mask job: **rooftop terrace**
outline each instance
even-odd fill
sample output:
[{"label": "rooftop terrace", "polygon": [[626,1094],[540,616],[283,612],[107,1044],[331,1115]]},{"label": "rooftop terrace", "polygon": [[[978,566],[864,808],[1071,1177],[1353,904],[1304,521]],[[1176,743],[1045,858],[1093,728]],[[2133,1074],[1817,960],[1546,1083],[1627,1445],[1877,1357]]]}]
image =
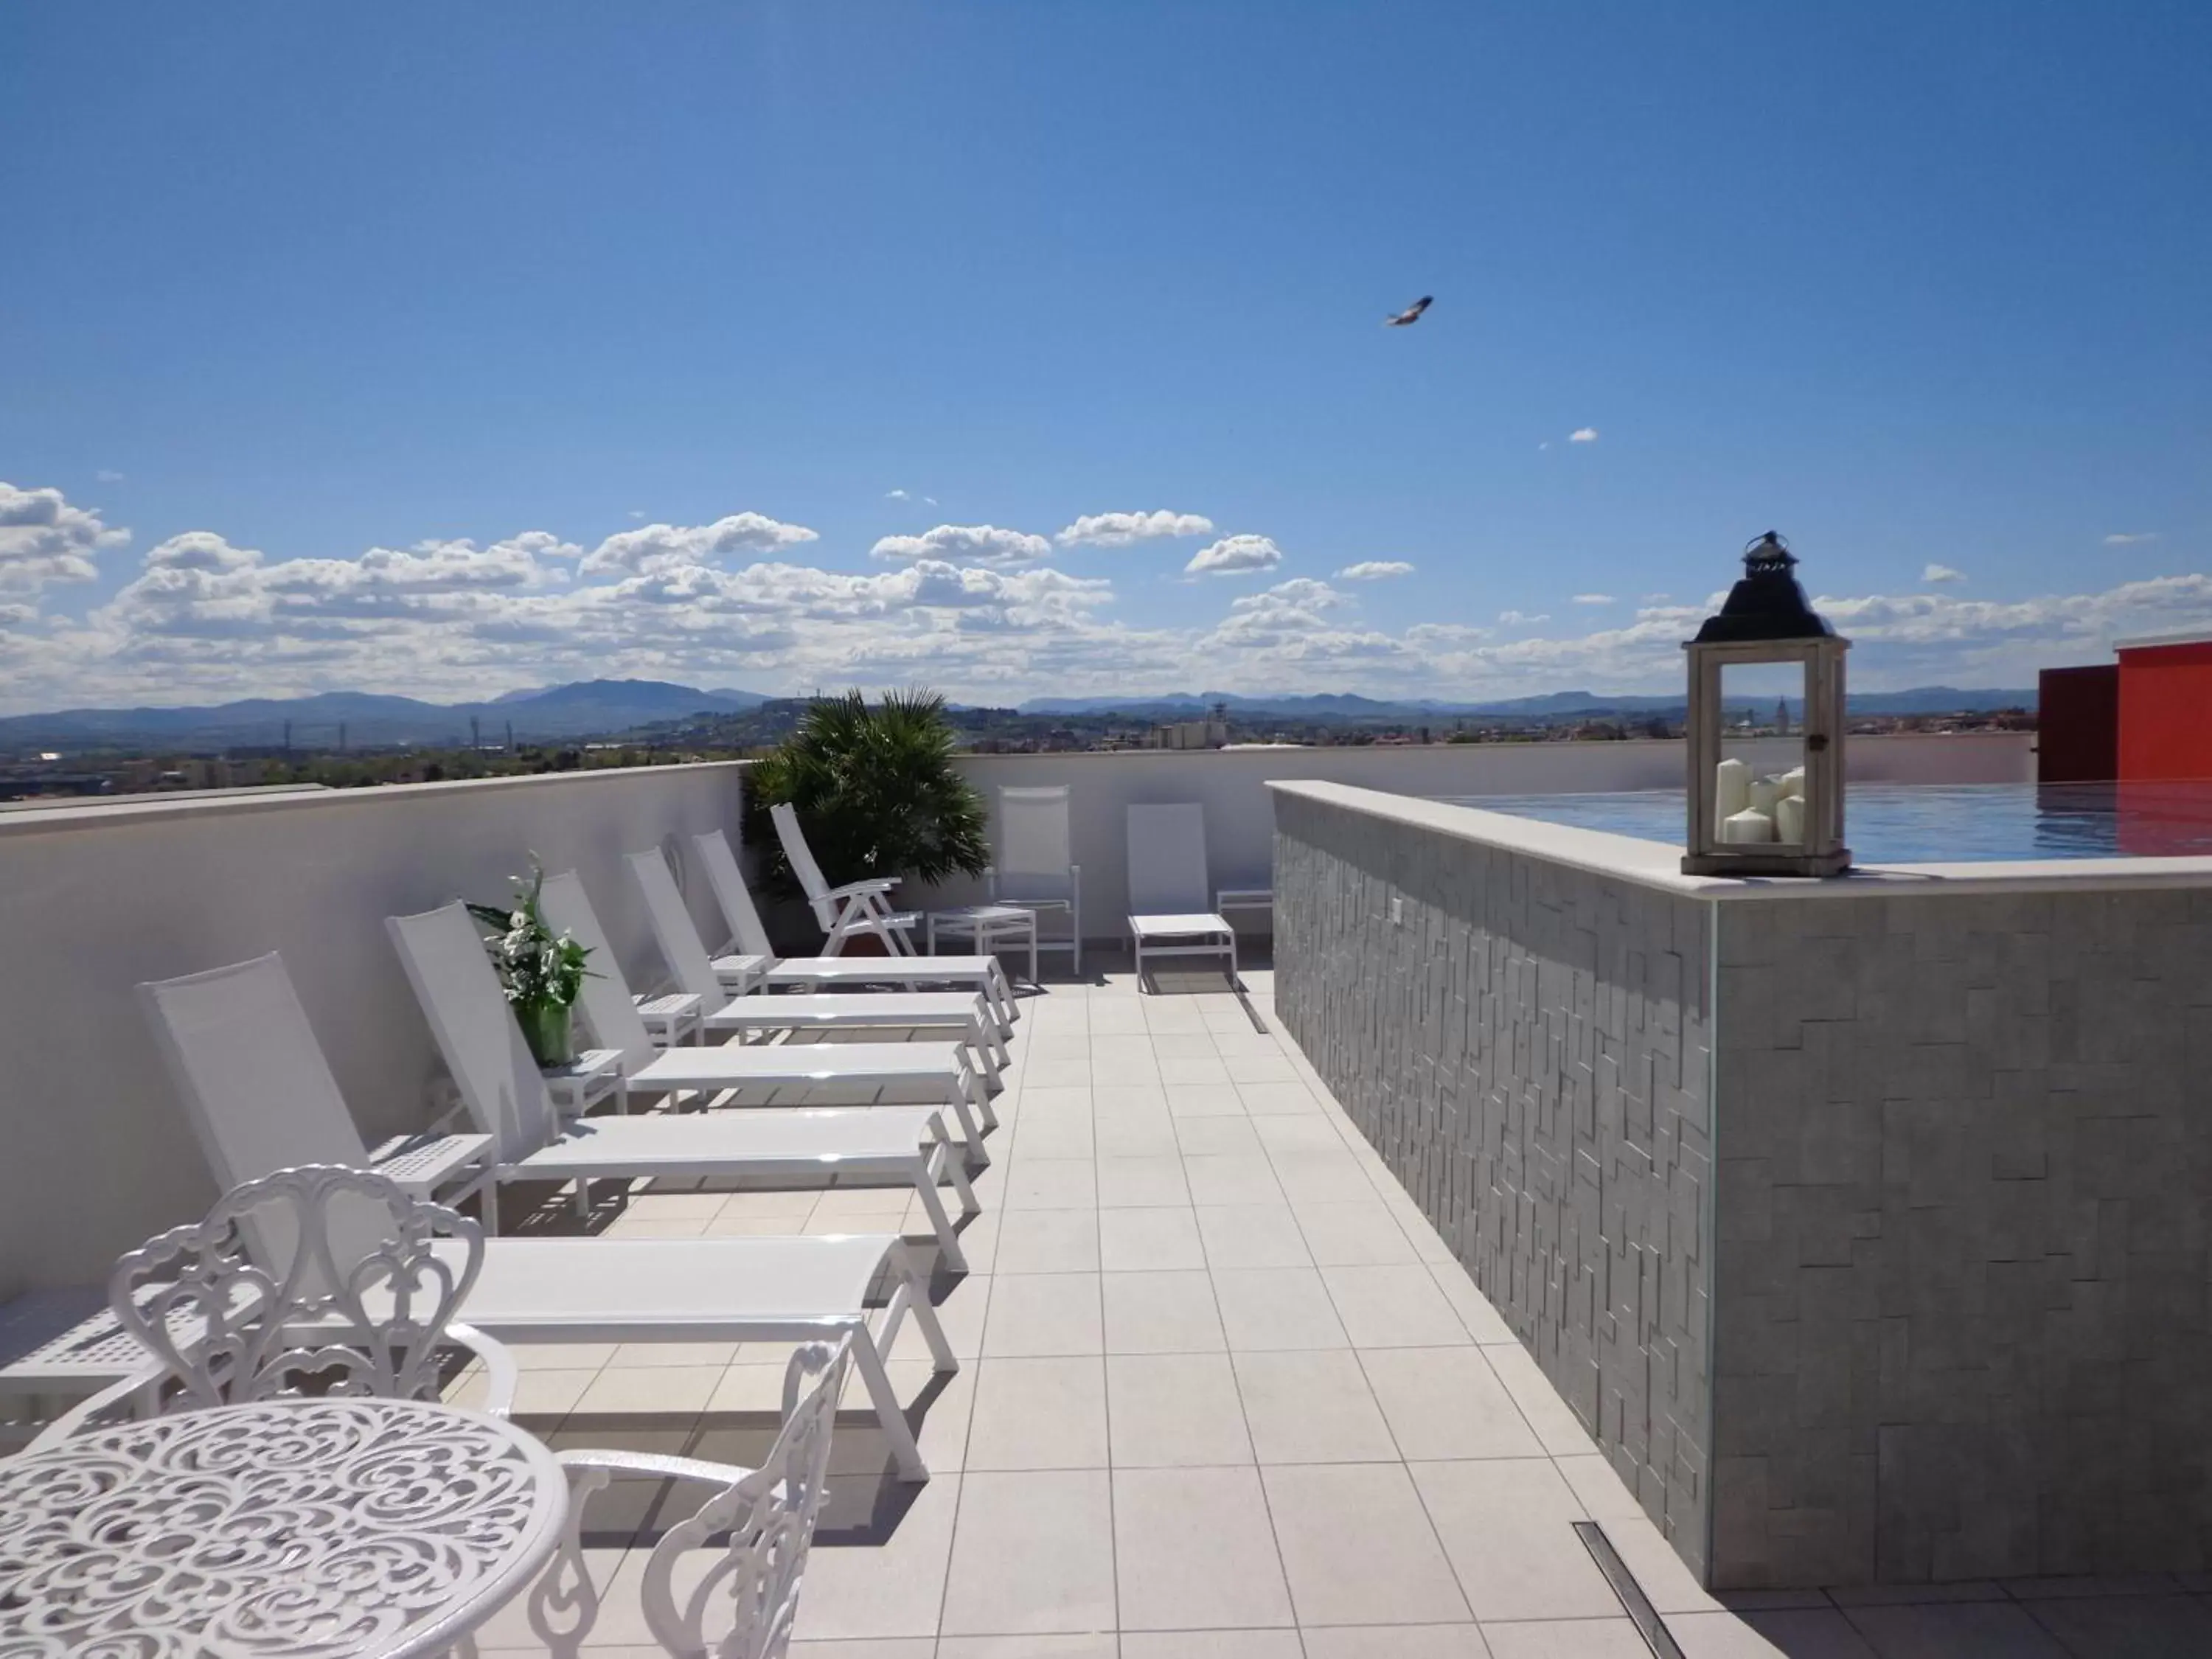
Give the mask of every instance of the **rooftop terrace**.
[{"label": "rooftop terrace", "polygon": [[[1265,969],[1240,998],[1198,972],[1145,996],[1125,974],[1051,988],[1025,1002],[977,1217],[963,1237],[972,1271],[935,1278],[935,1295],[963,1367],[937,1383],[917,1342],[892,1367],[934,1477],[920,1489],[896,1485],[873,1419],[849,1406],[839,1422],[838,1477],[808,1571],[795,1654],[808,1659],[1639,1659],[1651,1650],[1574,1526],[1595,1521],[1688,1659],[1951,1655],[2091,1656],[2212,1651],[2212,1582],[2071,1580],[1711,1596],[1702,1591],[1523,1348],[1279,1028]],[[523,1347],[522,1419],[557,1445],[620,1444],[738,1458],[765,1443],[782,1376],[783,1350]],[[682,1236],[928,1226],[898,1194],[688,1191],[659,1182],[603,1223],[612,1236]],[[622,1595],[589,1652],[646,1653]],[[538,1650],[516,1610],[485,1632],[486,1651]],[[641,1496],[638,1534],[598,1538],[609,1562],[653,1530]]]}]

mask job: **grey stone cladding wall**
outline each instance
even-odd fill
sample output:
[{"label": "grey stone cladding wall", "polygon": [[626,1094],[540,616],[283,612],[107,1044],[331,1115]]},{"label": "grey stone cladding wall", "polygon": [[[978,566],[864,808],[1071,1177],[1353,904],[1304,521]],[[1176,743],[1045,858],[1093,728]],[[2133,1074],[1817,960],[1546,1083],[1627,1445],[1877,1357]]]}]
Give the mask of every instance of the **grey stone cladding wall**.
[{"label": "grey stone cladding wall", "polygon": [[1710,1498],[1708,1340],[1711,1273],[1710,905],[1298,797],[1277,794],[1275,1006],[1286,1029],[1694,1571],[1704,1571]]},{"label": "grey stone cladding wall", "polygon": [[1763,900],[1719,904],[1718,1163],[1713,1460],[1715,1583],[1727,1586],[1915,1582],[2020,1575],[2204,1571],[2212,1554],[2212,893],[2169,890],[1981,896]]}]

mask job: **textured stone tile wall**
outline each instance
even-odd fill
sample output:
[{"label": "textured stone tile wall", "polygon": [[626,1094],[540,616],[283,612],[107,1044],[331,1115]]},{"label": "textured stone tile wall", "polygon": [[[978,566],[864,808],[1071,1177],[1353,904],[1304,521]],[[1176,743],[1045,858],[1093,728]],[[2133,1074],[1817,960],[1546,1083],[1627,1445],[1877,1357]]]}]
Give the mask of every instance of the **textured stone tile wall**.
[{"label": "textured stone tile wall", "polygon": [[1714,1576],[1723,1585],[1929,1581],[2017,1575],[2202,1571],[2212,1563],[2212,893],[2166,891],[1741,902],[1719,905],[1717,1249],[1714,1411]]},{"label": "textured stone tile wall", "polygon": [[1708,1344],[1711,1274],[1710,903],[1592,875],[1289,794],[1276,796],[1276,1010],[1288,1030],[1693,1569],[1704,1570],[1710,1490]]}]

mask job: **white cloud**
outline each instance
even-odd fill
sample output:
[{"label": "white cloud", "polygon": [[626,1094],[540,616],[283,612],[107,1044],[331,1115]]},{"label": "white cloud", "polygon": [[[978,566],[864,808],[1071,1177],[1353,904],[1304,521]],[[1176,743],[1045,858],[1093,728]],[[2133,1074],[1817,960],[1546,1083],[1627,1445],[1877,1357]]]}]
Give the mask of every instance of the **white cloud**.
[{"label": "white cloud", "polygon": [[1500,624],[1510,628],[1522,628],[1531,627],[1550,621],[1549,613],[1529,614],[1516,610],[1508,610],[1499,612],[1498,619]]},{"label": "white cloud", "polygon": [[879,560],[921,560],[961,561],[1000,567],[1031,563],[1050,556],[1051,544],[1043,537],[988,525],[968,526],[940,525],[920,536],[902,535],[881,538],[871,549],[871,556]]},{"label": "white cloud", "polygon": [[0,481],[0,590],[37,592],[49,585],[92,581],[97,579],[96,554],[128,542],[131,532],[106,526],[96,509],[71,507],[59,489],[46,488],[24,489]]},{"label": "white cloud", "polygon": [[1280,564],[1283,555],[1270,538],[1255,534],[1238,534],[1227,537],[1199,550],[1185,567],[1186,574],[1225,575],[1273,568]]},{"label": "white cloud", "polygon": [[629,511],[628,515],[631,520],[642,521],[647,515],[644,509],[634,509]]},{"label": "white cloud", "polygon": [[909,500],[908,492],[903,489],[895,488],[886,492],[886,499],[902,501]]},{"label": "white cloud", "polygon": [[187,532],[167,539],[149,550],[143,560],[145,568],[161,567],[182,570],[226,572],[259,563],[264,556],[258,550],[233,547],[224,538],[209,531]]},{"label": "white cloud", "polygon": [[125,481],[125,475],[118,471],[103,468],[96,471],[94,475],[95,481],[104,483],[114,483]]},{"label": "white cloud", "polygon": [[1335,571],[1336,579],[1358,581],[1380,580],[1411,574],[1416,568],[1411,563],[1401,561],[1364,561],[1350,565]]},{"label": "white cloud", "polygon": [[1613,595],[1600,592],[1584,592],[1572,595],[1570,602],[1577,605],[1591,606],[1608,605],[1617,602]]},{"label": "white cloud", "polygon": [[1151,512],[1124,512],[1081,515],[1055,535],[1054,540],[1063,546],[1091,545],[1116,548],[1145,540],[1205,535],[1214,532],[1213,521],[1201,515],[1157,510]]},{"label": "white cloud", "polygon": [[2115,532],[2106,535],[2103,538],[2104,544],[2109,546],[2126,546],[2160,539],[2160,532],[2154,531],[2142,532]]},{"label": "white cloud", "polygon": [[1671,599],[1671,594],[1664,592],[1647,592],[1640,597],[1640,603],[1647,605],[1668,603]]},{"label": "white cloud", "polygon": [[1929,562],[1924,568],[1921,580],[1926,584],[1950,584],[1964,582],[1966,579],[1964,572],[1954,568],[1935,562]]},{"label": "white cloud", "polygon": [[659,522],[609,537],[583,559],[580,570],[586,575],[652,572],[678,565],[700,564],[735,553],[771,553],[817,540],[817,532],[808,527],[785,523],[753,512],[744,512],[700,526],[675,526]]},{"label": "white cloud", "polygon": [[1580,444],[1595,442],[1598,440],[1599,434],[1595,428],[1585,427],[1576,430],[1571,434],[1568,441],[1571,443]]}]

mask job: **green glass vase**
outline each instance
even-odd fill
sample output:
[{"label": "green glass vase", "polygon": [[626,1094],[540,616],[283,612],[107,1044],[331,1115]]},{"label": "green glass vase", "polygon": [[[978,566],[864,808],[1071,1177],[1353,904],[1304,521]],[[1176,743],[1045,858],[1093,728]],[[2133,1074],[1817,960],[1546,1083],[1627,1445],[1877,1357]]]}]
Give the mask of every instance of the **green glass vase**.
[{"label": "green glass vase", "polygon": [[517,1008],[517,1016],[528,1048],[541,1069],[551,1069],[567,1065],[574,1060],[573,1006],[564,1004],[542,1003]]}]

